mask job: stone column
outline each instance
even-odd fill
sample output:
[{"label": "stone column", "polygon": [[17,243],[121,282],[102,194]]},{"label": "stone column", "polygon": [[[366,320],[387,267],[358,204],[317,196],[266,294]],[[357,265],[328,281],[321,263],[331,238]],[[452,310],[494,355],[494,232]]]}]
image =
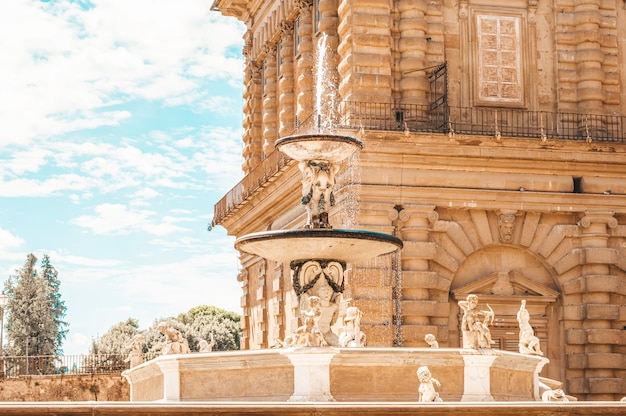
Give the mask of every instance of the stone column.
[{"label": "stone column", "polygon": [[426,0],[398,0],[399,18],[399,29],[400,35],[399,48],[400,58],[399,65],[402,76],[400,83],[401,97],[401,104],[409,104],[428,105],[429,84],[425,69],[425,57],[428,46],[427,33],[428,24],[425,17],[427,6]]},{"label": "stone column", "polygon": [[[576,96],[577,84],[576,45],[572,34],[575,32],[576,26],[571,10],[573,8],[574,0],[559,0],[555,6],[564,11],[567,9],[568,13],[555,13],[555,50],[558,51],[557,56],[557,87],[558,95],[557,99],[558,111],[563,112],[576,112],[577,108],[577,100]],[[568,126],[559,121],[559,125],[555,126],[560,132]]]},{"label": "stone column", "polygon": [[405,205],[402,207],[395,207],[398,212],[398,233],[404,244],[402,251],[402,272],[401,305],[403,341],[401,346],[408,347],[425,347],[424,336],[428,333],[432,333],[441,341],[447,341],[447,332],[439,331],[437,326],[433,324],[432,318],[440,315],[447,316],[447,310],[440,310],[442,306],[447,306],[447,298],[443,303],[431,298],[432,283],[438,280],[437,274],[429,270],[429,260],[434,258],[436,254],[436,246],[428,240],[432,224],[439,218],[434,206]]},{"label": "stone column", "polygon": [[274,272],[271,280],[270,287],[271,305],[268,309],[270,310],[271,318],[273,322],[269,322],[268,329],[268,345],[271,347],[277,344],[277,340],[284,340],[286,335],[285,326],[285,308],[283,284],[284,277],[283,274],[283,263],[279,262],[274,262]]},{"label": "stone column", "polygon": [[275,43],[266,47],[263,74],[264,79],[263,98],[263,158],[267,157],[274,149],[274,143],[278,136],[277,121],[277,49]]},{"label": "stone column", "polygon": [[470,68],[470,58],[471,52],[470,48],[469,21],[469,7],[468,0],[459,0],[459,8],[458,12],[459,16],[459,57],[461,70],[460,77],[460,107],[467,107],[471,106],[471,96],[470,91],[471,83],[469,74]]},{"label": "stone column", "polygon": [[528,77],[529,85],[527,89],[529,93],[528,101],[530,110],[534,111],[538,110],[537,91],[539,84],[538,72],[531,69],[536,61],[537,51],[537,19],[536,14],[537,10],[538,0],[529,0],[528,11],[528,55],[530,58],[527,67],[524,69],[528,71]]},{"label": "stone column", "polygon": [[262,122],[261,93],[261,74],[260,67],[250,57],[252,41],[248,34],[243,52],[246,60],[246,68],[244,74],[244,88],[243,97],[244,101],[243,136],[243,156],[244,160],[242,168],[245,174],[249,173],[252,169],[260,163],[262,154],[260,131]]},{"label": "stone column", "polygon": [[566,392],[577,396],[586,395],[585,400],[616,400],[622,391],[623,380],[618,373],[622,367],[622,354],[617,351],[622,339],[622,328],[616,328],[615,323],[620,320],[620,303],[612,294],[619,291],[619,277],[611,274],[611,266],[617,262],[619,253],[608,245],[609,229],[618,227],[618,222],[611,211],[588,212],[579,220],[582,248],[575,254],[581,266],[581,275],[563,283],[563,291],[569,305],[579,303],[578,316],[569,311],[566,317],[575,318],[565,321],[567,362],[566,376],[568,383]]},{"label": "stone column", "polygon": [[574,5],[574,40],[576,44],[576,69],[578,77],[576,90],[577,98],[577,109],[579,113],[590,113],[599,111],[603,108],[604,94],[603,86],[605,75],[603,68],[604,54],[601,48],[601,26],[603,17],[600,11],[602,0],[577,0]]},{"label": "stone column", "polygon": [[435,65],[443,63],[446,59],[444,51],[444,33],[443,10],[443,1],[430,1],[428,3],[425,18],[427,22],[427,45],[426,62],[427,66]]},{"label": "stone column", "polygon": [[313,42],[312,39],[312,0],[297,0],[298,6],[300,10],[298,29],[299,44],[297,47],[298,58],[296,64],[296,76],[298,89],[296,115],[298,125],[302,124],[313,115],[314,107],[314,83],[313,70],[315,62]]},{"label": "stone column", "polygon": [[[371,113],[366,117],[373,117],[373,111],[369,111],[365,103],[390,103],[392,96],[392,72],[391,2],[384,2],[373,0],[343,0],[339,6],[338,12],[339,20],[338,34],[341,40],[338,48],[340,61],[339,66],[340,83],[339,92],[344,101],[349,101],[364,106],[363,111]],[[355,119],[352,124],[358,125],[360,121]],[[359,110],[353,106],[353,112]],[[378,108],[377,113],[382,111]]]},{"label": "stone column", "polygon": [[248,269],[243,267],[237,277],[237,281],[241,283],[242,289],[242,295],[240,299],[240,305],[242,309],[242,314],[240,322],[240,326],[242,331],[240,342],[240,349],[245,350],[250,349],[250,305],[249,292]]},{"label": "stone column", "polygon": [[278,84],[278,88],[279,92],[278,97],[278,137],[285,137],[292,133],[295,127],[294,106],[294,42],[293,33],[294,27],[292,21],[283,21],[281,24],[281,35],[279,55],[280,59],[279,65],[280,73]]},{"label": "stone column", "polygon": [[252,32],[247,32],[245,36],[245,44],[243,50],[243,55],[246,61],[246,66],[243,79],[244,86],[243,95],[243,153],[243,160],[242,169],[246,174],[261,161],[260,154],[258,159],[254,156],[254,152],[255,114],[254,110],[257,103],[256,92],[257,94],[257,83],[260,78],[257,65],[252,59],[250,55],[252,51]]}]

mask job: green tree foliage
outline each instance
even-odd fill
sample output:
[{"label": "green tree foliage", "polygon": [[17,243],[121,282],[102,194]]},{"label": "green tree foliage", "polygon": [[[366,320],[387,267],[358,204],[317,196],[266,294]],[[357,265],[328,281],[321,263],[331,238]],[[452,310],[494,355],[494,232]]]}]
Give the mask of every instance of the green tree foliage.
[{"label": "green tree foliage", "polygon": [[65,302],[61,299],[60,288],[60,282],[57,270],[52,266],[48,255],[47,254],[42,257],[40,272],[42,279],[47,282],[49,289],[47,296],[51,306],[51,317],[54,324],[53,328],[56,328],[55,344],[57,347],[56,353],[59,354],[62,352],[61,347],[63,342],[66,338],[69,324],[62,319],[66,316],[67,307],[66,309]]},{"label": "green tree foliage", "polygon": [[134,336],[139,333],[139,323],[137,319],[129,318],[124,322],[120,322],[112,327],[101,337],[97,341],[93,340],[89,353],[92,354],[121,354],[130,348],[130,345]]},{"label": "green tree foliage", "polygon": [[7,308],[8,314],[5,328],[8,345],[4,350],[6,355],[27,356],[56,355],[62,354],[62,343],[66,337],[68,324],[63,321],[66,312],[66,308],[59,292],[60,283],[56,269],[51,265],[49,257],[44,256],[39,274],[36,269],[37,258],[30,252],[23,267],[17,270],[15,276],[10,276],[5,285],[4,291],[8,298]]},{"label": "green tree foliage", "polygon": [[90,350],[90,354],[128,354],[135,334],[141,334],[143,338],[143,353],[149,358],[160,354],[165,344],[165,337],[156,329],[159,322],[165,321],[167,325],[176,329],[187,339],[191,351],[198,351],[199,342],[203,339],[210,341],[212,333],[215,341],[214,351],[233,350],[239,349],[241,333],[240,326],[240,316],[235,313],[211,306],[202,305],[192,308],[188,312],[179,314],[176,318],[172,317],[155,320],[149,328],[143,331],[138,330],[138,322],[131,318],[114,326],[101,337],[93,341]]},{"label": "green tree foliage", "polygon": [[211,306],[202,305],[191,309],[186,313],[178,315],[178,321],[184,323],[188,328],[188,334],[187,338],[192,351],[198,350],[198,344],[202,339],[210,341],[212,333],[216,343],[213,349],[214,351],[231,350],[239,349],[241,333],[240,324],[240,316],[236,313],[227,311]]}]

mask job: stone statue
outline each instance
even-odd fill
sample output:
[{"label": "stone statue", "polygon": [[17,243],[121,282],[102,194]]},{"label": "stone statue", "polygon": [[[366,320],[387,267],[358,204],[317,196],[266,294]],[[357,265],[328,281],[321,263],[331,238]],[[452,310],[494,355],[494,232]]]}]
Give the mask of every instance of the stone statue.
[{"label": "stone statue", "polygon": [[441,402],[443,401],[439,396],[434,386],[440,387],[440,383],[437,379],[433,378],[429,369],[426,365],[421,367],[419,367],[416,373],[420,382],[420,385],[418,390],[419,394],[418,402]]},{"label": "stone statue", "polygon": [[339,343],[338,337],[331,329],[332,325],[337,321],[338,311],[339,308],[336,302],[333,302],[332,299],[334,292],[332,288],[327,284],[323,284],[318,291],[320,300],[319,311],[320,309],[320,314],[317,325],[325,340],[330,346],[337,346]]},{"label": "stone statue", "polygon": [[360,329],[360,321],[363,313],[356,307],[353,306],[346,309],[346,314],[344,318],[344,326],[342,331],[339,336],[339,346],[344,348],[349,347],[366,347],[366,336]]},{"label": "stone statue", "polygon": [[542,395],[542,401],[545,402],[568,402],[570,401],[562,389],[555,389],[553,390],[549,390],[545,391]]},{"label": "stone statue", "polygon": [[[459,301],[458,305],[464,312],[461,325],[463,340],[463,348],[491,348],[493,343],[488,325],[492,323],[495,317],[494,312],[488,304],[489,310],[475,310],[478,303],[478,297],[474,294],[470,294],[465,301]],[[481,316],[483,319],[481,322]]]},{"label": "stone statue", "polygon": [[301,319],[303,323],[291,336],[287,337],[283,343],[284,346],[291,347],[316,347],[328,345],[324,338],[324,337],[318,326],[318,320],[322,314],[321,310],[322,300],[317,296],[310,296],[308,299],[308,308],[304,310],[301,310]]},{"label": "stone statue", "polygon": [[302,174],[302,204],[306,206],[307,218],[306,228],[331,228],[328,219],[328,209],[335,204],[333,190],[335,183],[335,176],[339,170],[339,166],[323,160],[312,160],[308,161],[301,161],[298,166]]},{"label": "stone statue", "polygon": [[123,362],[130,362],[130,368],[132,368],[143,363],[144,362],[143,357],[143,350],[142,352],[143,344],[143,336],[140,334],[136,334],[133,338],[132,342],[125,348],[131,348],[128,357]]},{"label": "stone statue", "polygon": [[438,342],[436,338],[433,334],[426,334],[424,339],[427,344],[432,348],[439,348],[439,346]]},{"label": "stone statue", "polygon": [[162,351],[162,355],[173,354],[182,354],[191,353],[188,345],[188,341],[181,335],[179,331],[173,328],[168,326],[167,323],[162,321],[157,325],[157,329],[160,333],[164,335],[166,339],[166,343]]},{"label": "stone statue", "polygon": [[211,340],[210,343],[203,339],[199,341],[199,352],[212,352],[212,349],[215,344],[214,336],[212,332],[210,335]]},{"label": "stone statue", "polygon": [[520,308],[517,314],[517,319],[520,331],[519,334],[519,352],[523,354],[540,355],[544,355],[540,348],[540,340],[534,335],[534,331],[529,321],[530,318],[528,310],[526,308],[526,300],[522,300]]}]

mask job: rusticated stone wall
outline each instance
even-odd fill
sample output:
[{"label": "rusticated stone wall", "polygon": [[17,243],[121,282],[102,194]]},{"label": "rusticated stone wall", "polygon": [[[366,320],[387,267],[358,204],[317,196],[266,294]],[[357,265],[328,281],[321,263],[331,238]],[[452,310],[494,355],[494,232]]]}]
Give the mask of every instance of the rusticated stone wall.
[{"label": "rusticated stone wall", "polygon": [[119,373],[109,375],[73,375],[51,376],[34,376],[0,380],[0,402],[53,402],[76,401],[130,401],[130,388],[128,383]]}]

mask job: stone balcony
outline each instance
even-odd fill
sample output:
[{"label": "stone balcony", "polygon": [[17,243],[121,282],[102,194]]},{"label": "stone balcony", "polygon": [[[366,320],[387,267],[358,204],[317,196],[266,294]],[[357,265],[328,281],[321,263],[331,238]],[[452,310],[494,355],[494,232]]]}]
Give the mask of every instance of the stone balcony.
[{"label": "stone balcony", "polygon": [[[378,135],[385,132],[392,134],[402,133],[408,137],[419,137],[426,134],[430,137],[439,137],[443,142],[461,137],[473,137],[493,140],[496,144],[503,139],[524,139],[525,143],[536,141],[535,147],[547,149],[556,142],[573,142],[582,144],[611,146],[611,152],[620,153],[626,152],[626,137],[626,116],[530,111],[519,109],[476,107],[454,107],[446,105],[432,106],[410,105],[397,105],[389,103],[355,102],[342,102],[333,121],[333,128],[346,134],[367,135],[371,134]],[[221,224],[223,220],[233,214],[244,201],[275,178],[278,172],[286,168],[292,161],[281,152],[271,152],[219,201],[215,204],[213,226]],[[316,130],[317,120],[312,116],[300,122],[292,134],[305,134]]]}]

